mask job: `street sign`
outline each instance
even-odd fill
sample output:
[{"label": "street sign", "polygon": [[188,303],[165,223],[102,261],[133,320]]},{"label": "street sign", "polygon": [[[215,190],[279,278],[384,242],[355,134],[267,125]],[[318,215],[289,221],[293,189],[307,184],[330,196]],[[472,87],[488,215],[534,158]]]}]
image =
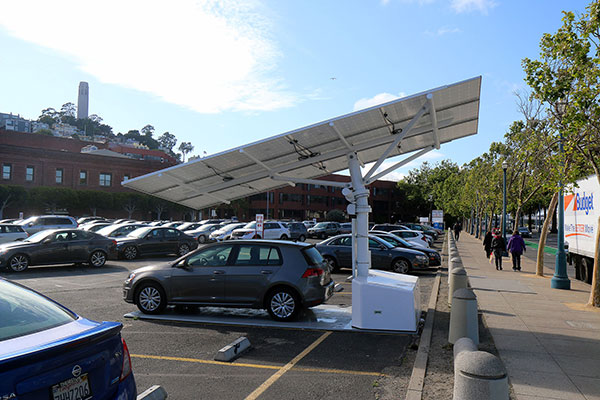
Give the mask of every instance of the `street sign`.
[{"label": "street sign", "polygon": [[444,229],[443,214],[443,210],[432,210],[432,223],[434,228],[439,229]]},{"label": "street sign", "polygon": [[256,222],[256,233],[262,238],[264,238],[264,215],[262,214],[256,214],[255,218]]}]

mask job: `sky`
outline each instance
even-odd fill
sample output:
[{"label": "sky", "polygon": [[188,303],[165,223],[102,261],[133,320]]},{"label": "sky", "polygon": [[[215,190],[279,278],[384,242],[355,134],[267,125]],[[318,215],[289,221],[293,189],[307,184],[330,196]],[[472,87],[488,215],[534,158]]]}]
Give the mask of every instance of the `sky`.
[{"label": "sky", "polygon": [[[79,81],[89,82],[89,113],[99,115],[117,134],[149,125],[155,126],[155,138],[168,131],[180,141],[191,142],[195,147],[191,155],[209,155],[398,98],[482,75],[479,134],[443,146],[383,178],[396,181],[425,161],[434,163],[446,158],[461,165],[486,152],[493,141],[501,141],[511,122],[519,119],[514,92],[527,89],[521,64],[522,58],[538,58],[541,35],[554,32],[560,27],[563,9],[582,13],[589,2],[548,0],[242,0],[213,1],[188,0],[53,0],[22,0],[4,3],[0,19],[0,112],[18,114],[28,119],[37,119],[45,107],[59,108],[68,101],[76,104]],[[380,169],[399,161],[389,159]]]}]

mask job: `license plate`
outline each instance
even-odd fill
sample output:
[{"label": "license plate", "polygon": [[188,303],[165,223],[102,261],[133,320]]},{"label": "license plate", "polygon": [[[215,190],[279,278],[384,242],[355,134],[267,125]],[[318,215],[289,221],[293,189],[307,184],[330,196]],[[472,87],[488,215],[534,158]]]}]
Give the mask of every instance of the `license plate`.
[{"label": "license plate", "polygon": [[62,382],[53,386],[52,389],[53,400],[84,400],[92,398],[91,390],[89,384],[87,374],[82,375]]}]

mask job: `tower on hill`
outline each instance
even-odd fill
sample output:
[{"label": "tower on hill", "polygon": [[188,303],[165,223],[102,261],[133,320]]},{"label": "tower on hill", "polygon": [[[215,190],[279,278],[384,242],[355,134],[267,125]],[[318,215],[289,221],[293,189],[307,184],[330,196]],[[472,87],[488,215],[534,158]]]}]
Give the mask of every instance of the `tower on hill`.
[{"label": "tower on hill", "polygon": [[80,82],[79,85],[78,97],[77,116],[78,119],[84,119],[88,117],[89,92],[89,87],[87,82]]}]

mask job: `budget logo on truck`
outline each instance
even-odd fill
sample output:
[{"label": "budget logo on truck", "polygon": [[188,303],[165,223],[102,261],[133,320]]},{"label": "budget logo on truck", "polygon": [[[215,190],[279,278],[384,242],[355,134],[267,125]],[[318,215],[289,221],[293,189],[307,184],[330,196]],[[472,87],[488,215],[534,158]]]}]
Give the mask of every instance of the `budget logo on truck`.
[{"label": "budget logo on truck", "polygon": [[588,215],[590,211],[594,211],[593,196],[593,192],[586,196],[586,192],[581,193],[583,194],[578,193],[570,195],[564,196],[565,204],[565,211],[568,211],[569,207],[572,202],[573,205],[572,211],[581,211]]},{"label": "budget logo on truck", "polygon": [[[564,196],[564,207],[566,220],[565,221],[565,237],[579,236],[580,237],[592,238],[595,231],[594,220],[587,217],[593,217],[594,211],[594,192],[584,191]],[[567,216],[573,216],[570,218]]]}]

